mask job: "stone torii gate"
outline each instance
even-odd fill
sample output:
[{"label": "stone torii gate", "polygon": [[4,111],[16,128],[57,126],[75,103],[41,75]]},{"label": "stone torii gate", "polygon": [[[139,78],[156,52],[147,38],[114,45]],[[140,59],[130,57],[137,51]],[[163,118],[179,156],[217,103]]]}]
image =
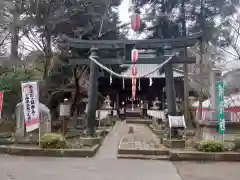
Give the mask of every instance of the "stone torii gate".
[{"label": "stone torii gate", "polygon": [[[62,38],[62,43],[74,49],[81,50],[90,50],[90,56],[95,57],[96,60],[102,64],[132,64],[131,59],[131,52],[133,48],[144,50],[154,50],[154,58],[139,57],[137,64],[161,64],[165,62],[170,56],[166,54],[174,49],[180,49],[185,47],[189,47],[195,45],[200,39],[201,41],[202,33],[200,32],[189,36],[172,39],[164,39],[142,40],[84,40],[72,38],[64,35]],[[87,126],[89,136],[93,136],[95,127],[95,117],[97,98],[97,83],[99,75],[99,68],[97,64],[93,61],[89,59],[82,59],[77,55],[72,55],[65,57],[69,59],[71,63],[76,64],[90,64],[90,84],[88,94],[88,99]],[[173,56],[169,62],[164,65],[164,69],[166,78],[166,88],[171,90],[166,91],[167,98],[168,114],[173,116],[176,115],[176,99],[172,64],[188,64],[196,62],[195,58]],[[106,56],[101,57],[101,52],[115,52],[116,56],[114,58]],[[122,53],[125,56],[118,56]]]}]

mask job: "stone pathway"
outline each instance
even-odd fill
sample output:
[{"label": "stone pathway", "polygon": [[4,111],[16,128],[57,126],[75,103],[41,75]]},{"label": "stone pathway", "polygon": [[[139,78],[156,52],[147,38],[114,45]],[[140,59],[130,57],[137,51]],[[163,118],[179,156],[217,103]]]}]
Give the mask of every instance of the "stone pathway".
[{"label": "stone pathway", "polygon": [[105,139],[101,147],[97,153],[95,158],[101,158],[99,159],[106,158],[111,158],[116,159],[117,157],[117,152],[121,136],[124,134],[126,134],[128,130],[126,125],[125,122],[119,122],[118,120],[113,128],[113,129],[110,133]]},{"label": "stone pathway", "polygon": [[140,124],[128,124],[128,129],[130,126],[134,128],[134,133],[127,133],[122,136],[121,147],[122,148],[127,148],[144,149],[154,149],[163,148],[163,147],[160,143],[160,141],[158,137],[154,134],[152,132],[146,125]]}]

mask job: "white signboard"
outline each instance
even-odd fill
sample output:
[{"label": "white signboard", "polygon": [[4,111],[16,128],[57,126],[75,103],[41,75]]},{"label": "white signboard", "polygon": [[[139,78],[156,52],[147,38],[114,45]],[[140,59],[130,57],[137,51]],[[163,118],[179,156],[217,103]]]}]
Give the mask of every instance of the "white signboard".
[{"label": "white signboard", "polygon": [[169,127],[172,128],[186,128],[185,120],[184,116],[168,116],[169,123]]},{"label": "white signboard", "polygon": [[60,116],[70,116],[70,105],[68,104],[60,104]]},{"label": "white signboard", "polygon": [[39,101],[38,86],[37,82],[26,82],[28,83],[23,83],[21,84],[22,92],[22,96],[23,108],[25,120],[26,132],[30,132],[38,128],[39,128],[40,123],[39,112]]}]

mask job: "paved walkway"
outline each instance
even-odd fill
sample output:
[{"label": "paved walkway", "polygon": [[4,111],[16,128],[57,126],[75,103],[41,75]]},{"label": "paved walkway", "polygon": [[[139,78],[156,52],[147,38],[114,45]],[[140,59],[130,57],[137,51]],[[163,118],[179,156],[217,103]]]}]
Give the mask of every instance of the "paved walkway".
[{"label": "paved walkway", "polygon": [[118,146],[121,136],[128,131],[128,127],[125,123],[117,122],[112,132],[106,138],[100,150],[97,154],[95,158],[56,158],[34,157],[21,157],[0,155],[0,180],[5,180],[67,180],[65,179],[77,180],[81,179],[85,180],[89,179],[94,180],[157,180],[161,179],[172,180],[181,180],[181,179],[172,163],[167,161],[156,161],[136,160],[118,159],[116,158]]},{"label": "paved walkway", "polygon": [[163,148],[163,145],[160,144],[160,139],[154,134],[152,132],[146,125],[140,124],[128,124],[127,130],[131,125],[133,127],[134,131],[134,133],[125,133],[122,137],[121,148],[126,149],[130,148],[131,149],[139,149],[152,150],[159,149]]},{"label": "paved walkway", "polygon": [[240,170],[239,172],[240,167],[240,163],[238,162],[174,162],[175,166],[177,169],[183,180],[239,180],[240,174]]},{"label": "paved walkway", "polygon": [[123,122],[119,122],[118,120],[113,128],[113,129],[110,133],[105,139],[102,146],[101,147],[98,152],[96,156],[97,159],[103,159],[109,158],[116,159],[117,157],[117,152],[120,140],[122,135],[126,134],[128,130],[127,127],[127,125]]},{"label": "paved walkway", "polygon": [[[4,155],[0,155],[0,180],[64,180],[68,179],[73,180],[77,180],[81,179],[86,180],[90,179],[93,180],[157,180],[161,179],[165,180],[227,180],[225,179],[234,180],[238,180],[240,175],[240,170],[239,172],[240,164],[238,163],[207,163],[183,162],[174,163],[175,165],[168,161],[156,161],[120,159],[116,159],[117,149],[121,136],[128,132],[128,125],[120,122],[117,122],[112,132],[106,138],[100,150],[97,154],[95,158],[58,158],[36,157],[23,157]],[[178,173],[179,172],[183,179],[181,179]]]}]

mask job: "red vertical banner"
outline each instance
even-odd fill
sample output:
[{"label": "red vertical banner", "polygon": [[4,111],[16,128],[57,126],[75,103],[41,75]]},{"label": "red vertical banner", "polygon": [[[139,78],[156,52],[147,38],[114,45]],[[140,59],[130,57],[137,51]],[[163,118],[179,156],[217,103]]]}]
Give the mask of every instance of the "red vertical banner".
[{"label": "red vertical banner", "polygon": [[3,91],[0,91],[0,118],[2,117],[1,114],[2,116],[2,112],[3,98]]}]

